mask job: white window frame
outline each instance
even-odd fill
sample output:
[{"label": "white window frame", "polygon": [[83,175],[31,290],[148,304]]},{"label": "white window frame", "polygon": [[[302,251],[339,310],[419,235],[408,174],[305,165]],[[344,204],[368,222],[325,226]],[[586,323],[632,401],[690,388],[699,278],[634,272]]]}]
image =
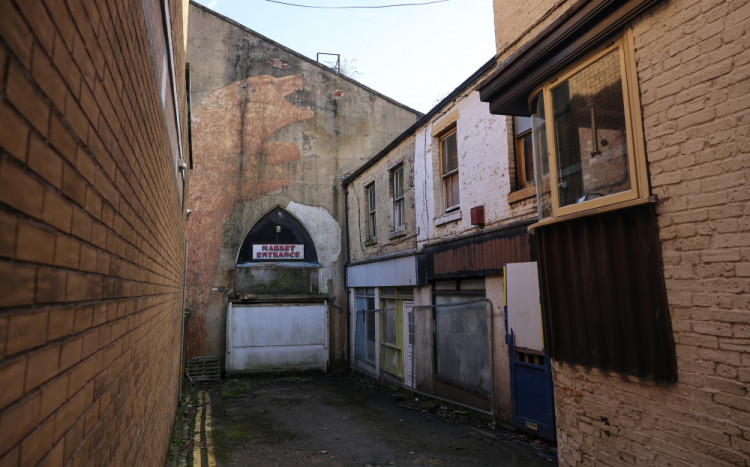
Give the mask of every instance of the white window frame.
[{"label": "white window frame", "polygon": [[390,171],[390,176],[392,211],[392,232],[397,232],[405,229],[405,203],[404,176],[405,172],[403,163],[400,163]]}]

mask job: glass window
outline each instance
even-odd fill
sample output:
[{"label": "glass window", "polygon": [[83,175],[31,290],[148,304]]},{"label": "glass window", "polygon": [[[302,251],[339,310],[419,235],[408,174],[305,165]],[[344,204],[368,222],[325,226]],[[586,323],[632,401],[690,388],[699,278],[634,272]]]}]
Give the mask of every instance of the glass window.
[{"label": "glass window", "polygon": [[517,189],[523,188],[534,183],[535,178],[532,142],[531,119],[527,117],[514,117],[515,135],[515,157],[516,171]]},{"label": "glass window", "polygon": [[403,164],[391,171],[391,180],[393,216],[393,231],[397,231],[403,229],[405,225],[404,214],[404,168]]},{"label": "glass window", "polygon": [[561,207],[628,190],[631,186],[628,165],[628,155],[619,50],[614,49],[594,62],[586,66],[559,84],[550,89],[555,126],[555,138],[558,199]]},{"label": "glass window", "polygon": [[457,207],[460,201],[459,192],[459,183],[458,160],[456,133],[456,128],[454,127],[439,137],[439,142],[441,165],[441,175],[443,183],[444,207],[447,210]]},{"label": "glass window", "polygon": [[357,357],[369,362],[374,362],[375,358],[375,311],[375,299],[374,288],[358,288],[355,293],[357,314],[356,323],[356,336],[355,349]]},{"label": "glass window", "polygon": [[564,215],[647,196],[648,188],[644,169],[636,169],[645,166],[641,137],[635,134],[634,128],[640,128],[639,105],[636,92],[629,90],[628,69],[634,58],[624,50],[625,39],[621,38],[591,58],[573,67],[546,84],[532,102],[532,143],[537,167],[536,174],[539,212],[541,218]]},{"label": "glass window", "polygon": [[366,194],[368,215],[367,216],[367,239],[371,241],[376,241],[376,206],[375,189],[375,185],[376,184],[372,183],[365,188]]}]

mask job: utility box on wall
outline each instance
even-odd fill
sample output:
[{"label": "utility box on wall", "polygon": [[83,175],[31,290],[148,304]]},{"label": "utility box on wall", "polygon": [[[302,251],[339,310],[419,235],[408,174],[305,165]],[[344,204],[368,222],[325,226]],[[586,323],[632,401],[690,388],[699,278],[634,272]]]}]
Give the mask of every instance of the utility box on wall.
[{"label": "utility box on wall", "polygon": [[485,225],[485,215],[484,206],[483,205],[479,206],[472,207],[470,211],[471,223],[473,225]]}]

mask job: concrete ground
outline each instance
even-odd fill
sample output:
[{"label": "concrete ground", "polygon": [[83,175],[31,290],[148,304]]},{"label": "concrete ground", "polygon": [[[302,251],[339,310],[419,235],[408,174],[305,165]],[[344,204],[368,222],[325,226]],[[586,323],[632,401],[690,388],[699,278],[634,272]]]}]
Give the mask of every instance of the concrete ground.
[{"label": "concrete ground", "polygon": [[435,401],[412,398],[402,391],[386,389],[370,379],[351,373],[323,375],[260,376],[227,380],[220,386],[193,393],[178,417],[185,426],[173,439],[181,438],[181,448],[173,446],[168,464],[187,465],[253,465],[270,466],[309,465],[343,466],[428,465],[486,465],[527,466],[556,464],[555,449],[546,442],[531,439],[523,434],[492,426],[489,422]]}]

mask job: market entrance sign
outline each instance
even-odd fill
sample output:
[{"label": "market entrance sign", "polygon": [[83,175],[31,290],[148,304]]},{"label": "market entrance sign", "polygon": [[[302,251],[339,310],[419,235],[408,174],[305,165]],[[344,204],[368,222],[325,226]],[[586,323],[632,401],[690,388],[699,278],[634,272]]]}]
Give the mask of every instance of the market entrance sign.
[{"label": "market entrance sign", "polygon": [[253,259],[284,260],[304,260],[304,244],[253,244]]}]

